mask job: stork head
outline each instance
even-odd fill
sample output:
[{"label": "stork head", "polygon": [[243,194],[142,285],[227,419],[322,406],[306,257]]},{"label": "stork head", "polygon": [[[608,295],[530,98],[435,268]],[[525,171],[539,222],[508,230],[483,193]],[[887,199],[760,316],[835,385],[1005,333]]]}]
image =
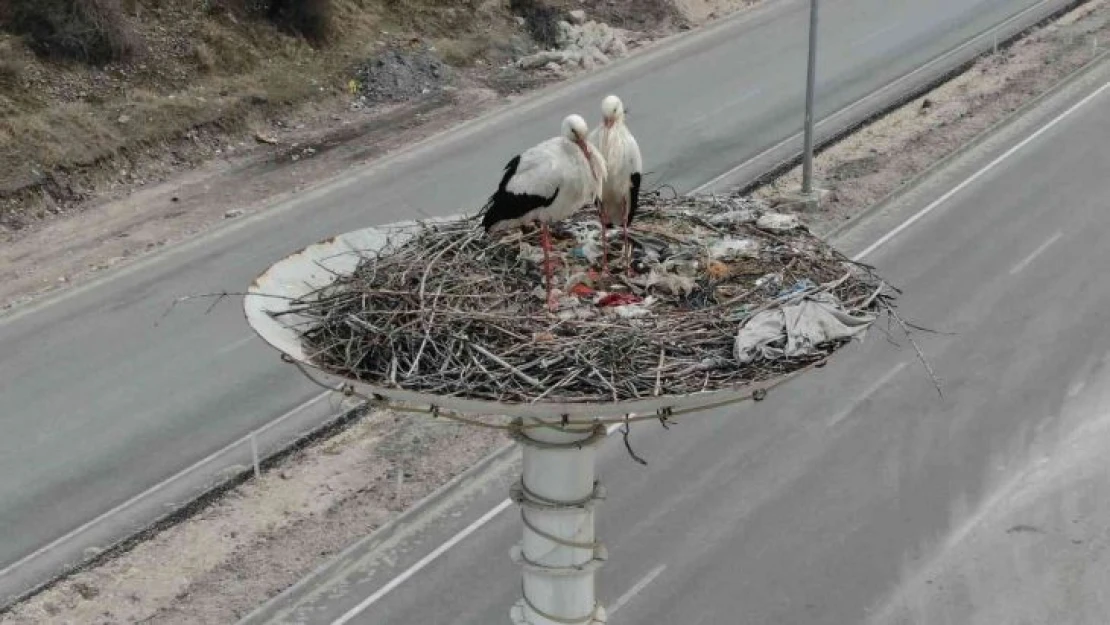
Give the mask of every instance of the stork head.
[{"label": "stork head", "polygon": [[562,123],[562,134],[566,139],[576,143],[588,156],[587,139],[588,127],[586,121],[579,115],[575,114],[571,114],[564,119]]},{"label": "stork head", "polygon": [[603,118],[603,122],[606,128],[612,128],[615,123],[623,121],[625,112],[622,101],[615,95],[610,95],[603,99],[601,106]]}]

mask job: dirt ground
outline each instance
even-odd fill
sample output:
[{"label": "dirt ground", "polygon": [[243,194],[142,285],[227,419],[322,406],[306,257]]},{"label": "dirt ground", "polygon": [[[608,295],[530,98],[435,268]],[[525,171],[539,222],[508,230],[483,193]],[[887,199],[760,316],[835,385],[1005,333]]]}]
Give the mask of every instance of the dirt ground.
[{"label": "dirt ground", "polygon": [[[234,490],[195,515],[96,568],[67,578],[1,616],[1,623],[228,623],[289,585],[312,568],[504,442],[501,436],[430,420],[377,411],[334,437],[317,443]],[[412,108],[393,107],[380,114],[411,122],[399,135],[376,129],[383,118],[350,117],[349,104],[321,111],[310,123],[339,125],[346,141],[334,149],[307,154],[305,146],[322,145],[308,122],[288,121],[266,127],[265,140],[278,139],[280,145],[246,157],[228,157],[222,138],[198,135],[197,143],[221,150],[220,160],[161,185],[151,185],[105,211],[82,211],[75,216],[50,220],[0,250],[0,265],[56,261],[40,252],[43,240],[74,248],[77,262],[44,266],[30,278],[10,273],[0,276],[0,298],[11,300],[88,271],[90,265],[107,267],[182,236],[198,233],[225,217],[226,210],[258,210],[272,185],[288,177],[292,189],[381,153],[395,145],[449,126],[459,118],[430,102],[419,121],[412,120]],[[1095,0],[1052,26],[1041,29],[996,56],[983,59],[963,75],[822,152],[816,170],[833,197],[821,213],[804,217],[821,231],[862,210],[1092,57],[1091,34],[1105,42],[1110,14],[1103,0]],[[489,86],[461,84],[440,98],[479,97],[492,108],[503,96]],[[794,173],[756,193],[771,196],[797,185]],[[171,216],[172,227],[164,227],[148,213],[150,205]],[[1035,532],[1016,531],[1007,540],[1047,540]],[[722,3],[704,2],[694,7],[708,17]],[[250,185],[230,184],[245,171],[255,177]],[[272,162],[300,155],[295,163],[276,169]],[[243,136],[244,149],[258,149],[253,136]],[[1101,526],[1091,520],[1089,541]],[[95,225],[98,235],[88,236],[89,224]],[[932,619],[889,622],[938,622]]]}]

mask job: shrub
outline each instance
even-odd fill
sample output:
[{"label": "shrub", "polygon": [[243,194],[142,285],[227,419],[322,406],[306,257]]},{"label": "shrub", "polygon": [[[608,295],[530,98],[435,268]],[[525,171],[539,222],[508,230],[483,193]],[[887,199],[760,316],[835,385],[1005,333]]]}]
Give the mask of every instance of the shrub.
[{"label": "shrub", "polygon": [[131,56],[136,48],[137,37],[124,16],[118,0],[9,0],[6,12],[10,30],[25,37],[29,47],[41,56],[74,59],[96,64],[123,60]]},{"label": "shrub", "polygon": [[526,27],[534,41],[545,48],[551,48],[557,45],[559,36],[558,23],[561,15],[559,10],[547,5],[540,0],[510,0],[510,9],[514,14],[524,18]]},{"label": "shrub", "polygon": [[295,34],[299,34],[312,43],[319,44],[326,42],[332,36],[333,16],[333,7],[332,0],[269,0],[268,18],[280,27]]},{"label": "shrub", "polygon": [[265,17],[280,28],[292,34],[302,36],[310,42],[317,45],[327,42],[333,34],[334,13],[332,0],[206,0],[207,10],[211,15],[229,13],[250,18]]}]

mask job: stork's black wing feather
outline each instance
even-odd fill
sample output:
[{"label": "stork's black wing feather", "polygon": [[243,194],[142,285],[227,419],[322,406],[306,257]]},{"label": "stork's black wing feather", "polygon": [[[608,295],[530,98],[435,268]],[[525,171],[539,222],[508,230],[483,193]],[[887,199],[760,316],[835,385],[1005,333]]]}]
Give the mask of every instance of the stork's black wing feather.
[{"label": "stork's black wing feather", "polygon": [[641,183],[641,172],[636,172],[631,175],[631,180],[629,206],[627,220],[627,222],[630,226],[638,209],[639,195]]},{"label": "stork's black wing feather", "polygon": [[497,189],[489,198],[483,208],[483,217],[482,226],[487,232],[498,222],[522,218],[533,210],[552,205],[559,192],[558,187],[549,198],[540,195],[512,193],[506,189],[510,181],[516,174],[522,157],[518,155],[508,162],[504,170],[504,175]]}]

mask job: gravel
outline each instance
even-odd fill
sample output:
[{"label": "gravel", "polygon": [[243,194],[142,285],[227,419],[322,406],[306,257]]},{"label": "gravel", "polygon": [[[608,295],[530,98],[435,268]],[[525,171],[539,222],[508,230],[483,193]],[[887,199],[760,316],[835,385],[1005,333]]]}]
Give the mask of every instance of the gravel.
[{"label": "gravel", "polygon": [[441,90],[452,83],[454,75],[450,67],[432,51],[426,48],[412,50],[388,50],[368,61],[356,70],[355,77],[358,83],[358,91],[363,102],[370,103],[403,102]]}]

